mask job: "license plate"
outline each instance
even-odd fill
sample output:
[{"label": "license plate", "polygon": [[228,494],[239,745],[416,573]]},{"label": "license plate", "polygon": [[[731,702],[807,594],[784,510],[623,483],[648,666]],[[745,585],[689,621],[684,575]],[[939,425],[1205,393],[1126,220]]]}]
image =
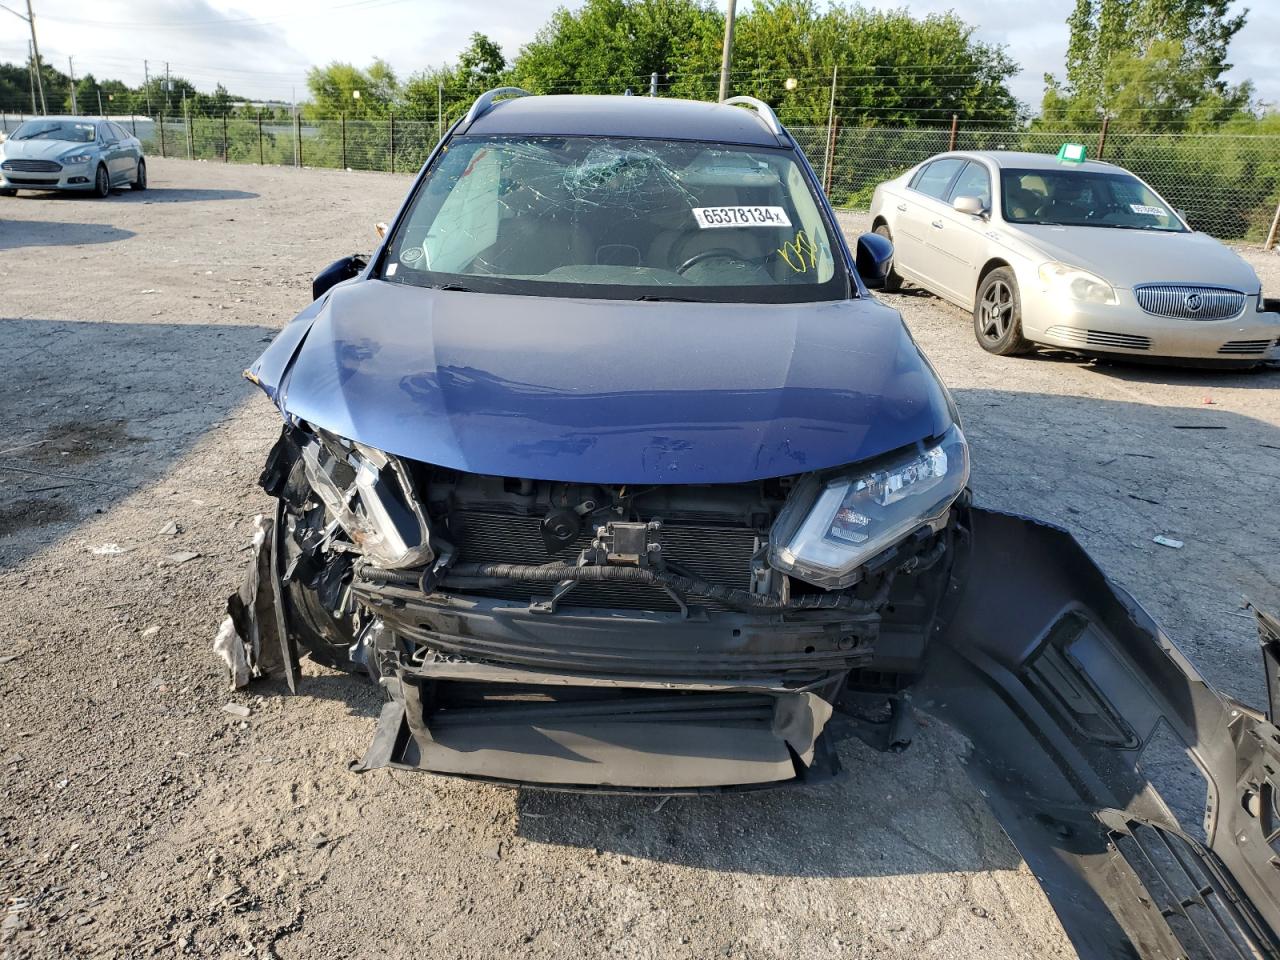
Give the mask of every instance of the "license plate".
[{"label": "license plate", "polygon": [[791,223],[784,208],[777,206],[720,206],[715,207],[691,208],[698,226],[703,229],[729,227],[790,227]]}]

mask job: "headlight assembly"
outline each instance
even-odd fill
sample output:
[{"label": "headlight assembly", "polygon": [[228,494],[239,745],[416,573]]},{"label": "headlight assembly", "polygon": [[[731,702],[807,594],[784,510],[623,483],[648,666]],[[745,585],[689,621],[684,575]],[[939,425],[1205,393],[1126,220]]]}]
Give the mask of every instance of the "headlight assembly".
[{"label": "headlight assembly", "polygon": [[69,155],[65,155],[59,158],[60,162],[64,164],[80,164],[89,162],[92,158],[92,155],[88,153],[77,153]]},{"label": "headlight assembly", "polygon": [[827,590],[847,587],[859,579],[861,566],[920,527],[940,520],[965,487],[969,475],[968,444],[958,427],[952,426],[937,444],[920,446],[905,457],[864,469],[854,468],[844,475],[822,478],[809,476],[792,493],[772,528],[770,565]]},{"label": "headlight assembly", "polygon": [[415,497],[412,479],[398,459],[378,450],[327,436],[303,448],[303,462],[309,484],[354,545],[377,567],[402,568],[421,566],[434,560],[426,517]]},{"label": "headlight assembly", "polygon": [[1105,280],[1093,274],[1068,264],[1054,261],[1041,265],[1038,272],[1041,280],[1051,291],[1068,297],[1072,300],[1104,304],[1115,304],[1116,300],[1114,288]]}]

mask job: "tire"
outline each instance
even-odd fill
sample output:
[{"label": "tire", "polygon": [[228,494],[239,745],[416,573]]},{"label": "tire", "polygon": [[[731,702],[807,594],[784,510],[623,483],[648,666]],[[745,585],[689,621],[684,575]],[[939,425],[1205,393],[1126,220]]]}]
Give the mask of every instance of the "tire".
[{"label": "tire", "polygon": [[1011,268],[1001,267],[990,272],[983,280],[979,288],[974,309],[974,332],[979,345],[988,352],[1002,356],[1026,353],[1032,345],[1022,337],[1020,297],[1015,276]]},{"label": "tire", "polygon": [[[895,293],[900,291],[904,282],[902,276],[894,270],[891,262],[890,269],[885,278],[882,290],[889,293]],[[892,242],[892,236],[887,224],[882,223],[875,227],[873,232]]]},{"label": "tire", "polygon": [[131,185],[131,189],[138,191],[145,191],[147,188],[147,174],[145,161],[139,160],[137,167],[136,179]]},{"label": "tire", "polygon": [[109,197],[111,192],[110,178],[106,166],[100,164],[95,172],[94,188],[93,192],[95,197],[99,199],[105,199]]},{"label": "tire", "polygon": [[[300,642],[304,652],[317,662],[345,672],[363,674],[366,668],[350,659],[350,649],[355,640],[355,633],[350,620],[336,618],[326,607],[315,590],[292,578],[284,587],[284,594],[291,631]],[[292,468],[283,498],[285,502],[284,521],[285,528],[279,546],[283,564],[287,568],[299,559],[301,549],[295,531],[318,521],[323,527],[328,517],[324,507],[315,507],[324,518],[307,517],[290,504],[306,500],[311,491],[300,459]]]},{"label": "tire", "polygon": [[0,188],[0,197],[15,197],[18,191],[12,188]]}]

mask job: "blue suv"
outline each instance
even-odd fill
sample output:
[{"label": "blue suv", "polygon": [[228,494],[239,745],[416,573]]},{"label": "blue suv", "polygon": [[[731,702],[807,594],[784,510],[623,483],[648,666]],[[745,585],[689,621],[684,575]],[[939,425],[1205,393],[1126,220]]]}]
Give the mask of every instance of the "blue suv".
[{"label": "blue suv", "polygon": [[[245,373],[277,405],[285,424],[261,477],[277,511],[262,521],[254,563],[218,639],[238,685],[267,672],[298,683],[300,650],[323,664],[369,674],[389,696],[361,770],[390,766],[549,789],[698,792],[816,782],[839,771],[836,739],[853,733],[884,749],[905,749],[912,737],[911,699],[962,730],[974,744],[973,770],[1024,855],[1047,886],[1083,956],[1126,955],[1132,944],[1159,943],[1169,956],[1205,914],[1184,898],[1163,913],[1130,908],[1153,873],[1194,862],[1217,879],[1194,894],[1216,909],[1251,911],[1229,934],[1265,953],[1280,914],[1267,824],[1256,814],[1280,767],[1280,737],[1264,714],[1227,701],[1203,682],[1133,599],[1111,584],[1065,531],[973,507],[966,491],[970,455],[954,404],[897,314],[870,294],[891,269],[892,246],[874,234],[847,245],[805,156],[765,103],[741,97],[719,104],[629,97],[531,96],[508,88],[483,95],[433,151],[376,253],[337,261],[315,279],[313,300]],[[1147,781],[1138,761],[1159,731],[1171,733],[1220,799],[1209,815],[1223,824],[1211,849],[1188,838]],[[1280,627],[1263,618],[1264,631],[1280,664]],[[1177,849],[1152,866],[1151,846]]]}]

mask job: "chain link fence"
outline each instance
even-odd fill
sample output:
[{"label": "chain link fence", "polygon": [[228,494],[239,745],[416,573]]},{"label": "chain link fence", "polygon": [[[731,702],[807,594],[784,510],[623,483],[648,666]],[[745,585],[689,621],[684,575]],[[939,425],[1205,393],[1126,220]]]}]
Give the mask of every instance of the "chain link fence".
[{"label": "chain link fence", "polygon": [[1194,228],[1226,241],[1260,243],[1267,239],[1280,207],[1280,137],[1214,134],[1111,133],[1104,138],[1097,132],[1054,132],[1029,129],[967,128],[961,124],[952,136],[950,128],[838,128],[833,137],[827,127],[790,128],[796,139],[821,177],[834,206],[867,210],[876,184],[898,175],[931,156],[951,149],[1028,151],[1055,155],[1063,142],[1085,143],[1090,155],[1118,165],[1141,177],[1185,216]]},{"label": "chain link fence", "polygon": [[[1263,243],[1274,228],[1280,208],[1280,136],[1213,134],[1051,132],[1035,129],[994,129],[960,124],[956,127],[858,127],[794,126],[790,130],[818,173],[834,206],[867,210],[875,186],[933,155],[952,148],[1055,153],[1064,142],[1086,143],[1091,157],[1100,155],[1142,177],[1187,217],[1192,226],[1224,241]],[[392,116],[377,120],[353,120],[342,117],[320,120],[239,114],[222,118],[153,118],[142,116],[112,118],[141,139],[148,154],[202,160],[412,173],[420,169],[443,127],[436,120],[407,120]],[[9,132],[26,117],[7,113],[0,123]]]}]

